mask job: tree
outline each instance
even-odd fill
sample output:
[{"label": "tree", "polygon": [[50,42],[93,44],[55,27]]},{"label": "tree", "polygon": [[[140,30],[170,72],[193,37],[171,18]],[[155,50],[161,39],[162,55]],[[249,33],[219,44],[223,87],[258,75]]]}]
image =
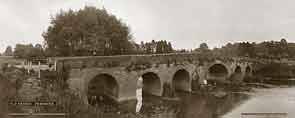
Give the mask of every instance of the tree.
[{"label": "tree", "polygon": [[286,45],[288,44],[287,40],[283,38],[282,38],[280,42],[281,44]]},{"label": "tree", "polygon": [[145,54],[149,54],[158,53],[158,54],[165,53],[170,53],[174,51],[173,47],[172,49],[172,44],[169,42],[165,40],[163,40],[157,41],[153,40],[150,42],[145,42],[147,43],[141,42],[140,47],[143,53]]},{"label": "tree", "polygon": [[145,46],[146,48],[145,50],[146,54],[152,54],[153,52],[152,44],[150,43],[146,43],[145,45],[147,46]]},{"label": "tree", "polygon": [[157,54],[162,53],[163,53],[163,43],[160,41],[156,43],[156,53],[159,53]]},{"label": "tree", "polygon": [[199,47],[201,50],[208,50],[209,48],[207,44],[205,43],[201,43]]},{"label": "tree", "polygon": [[44,54],[43,49],[41,44],[37,44],[34,46],[31,44],[16,44],[14,54],[15,57],[19,58],[23,58],[27,59],[32,58],[39,58],[44,56]]},{"label": "tree", "polygon": [[94,7],[86,7],[77,11],[70,10],[66,12],[62,11],[51,19],[51,25],[43,35],[45,42],[45,46],[47,55],[56,56],[87,56],[95,54],[96,55],[113,55],[128,54],[132,52],[134,48],[130,41],[131,41],[132,37],[130,33],[129,29],[126,24],[123,23],[119,20],[113,15],[109,14],[105,9],[98,9]]},{"label": "tree", "polygon": [[3,55],[6,56],[12,56],[13,54],[12,47],[11,46],[7,46],[7,47]]},{"label": "tree", "polygon": [[37,44],[30,50],[33,52],[30,53],[31,57],[43,57],[44,56],[44,52],[41,44]]},{"label": "tree", "polygon": [[282,38],[279,44],[279,48],[281,49],[279,49],[281,53],[280,52],[281,56],[286,57],[288,57],[289,56],[288,51],[289,53],[288,47],[288,43],[286,39]]},{"label": "tree", "polygon": [[33,45],[31,44],[26,45],[22,44],[16,44],[14,54],[15,57],[20,58],[29,58],[31,56],[30,52],[32,52]]},{"label": "tree", "polygon": [[199,46],[199,48],[197,48],[193,51],[202,52],[203,53],[204,52],[208,52],[209,50],[209,48],[207,44],[205,43],[201,43]]}]

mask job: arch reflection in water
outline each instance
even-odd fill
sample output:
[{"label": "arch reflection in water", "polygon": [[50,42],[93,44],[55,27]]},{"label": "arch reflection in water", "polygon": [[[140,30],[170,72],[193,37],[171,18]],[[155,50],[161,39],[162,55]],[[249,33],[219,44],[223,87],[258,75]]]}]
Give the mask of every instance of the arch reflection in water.
[{"label": "arch reflection in water", "polygon": [[197,94],[191,94],[183,92],[177,92],[177,96],[181,96],[179,101],[170,101],[160,100],[157,98],[149,98],[155,100],[151,100],[148,102],[154,102],[155,106],[153,107],[144,107],[144,112],[142,112],[150,118],[219,118],[225,114],[231,111],[239,106],[250,98],[248,95],[235,93],[230,94],[223,98],[217,98],[211,95]]},{"label": "arch reflection in water", "polygon": [[250,66],[247,66],[245,70],[245,77],[243,79],[244,82],[249,82],[251,79],[252,70],[251,70]]}]

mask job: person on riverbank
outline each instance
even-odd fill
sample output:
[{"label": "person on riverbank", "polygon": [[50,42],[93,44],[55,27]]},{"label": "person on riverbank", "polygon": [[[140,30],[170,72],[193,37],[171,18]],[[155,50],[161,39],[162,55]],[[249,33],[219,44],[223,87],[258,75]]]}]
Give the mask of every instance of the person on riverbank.
[{"label": "person on riverbank", "polygon": [[138,80],[137,85],[136,95],[137,101],[136,109],[136,113],[139,113],[141,109],[142,105],[142,93],[143,83],[143,79],[141,76]]},{"label": "person on riverbank", "polygon": [[209,92],[207,91],[208,87],[208,82],[205,78],[201,83],[200,86],[200,90],[204,92]]}]

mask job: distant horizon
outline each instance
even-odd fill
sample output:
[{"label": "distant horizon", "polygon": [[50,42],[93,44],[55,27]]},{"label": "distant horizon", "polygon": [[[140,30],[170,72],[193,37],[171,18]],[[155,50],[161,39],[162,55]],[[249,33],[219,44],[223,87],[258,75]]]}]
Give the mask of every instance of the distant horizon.
[{"label": "distant horizon", "polygon": [[189,0],[184,2],[172,0],[163,0],[159,1],[155,0],[127,0],[123,1],[101,0],[83,0],[71,1],[49,0],[40,1],[36,0],[24,1],[10,0],[10,1],[0,1],[0,11],[2,15],[0,22],[2,36],[0,44],[0,52],[4,52],[8,45],[13,47],[18,43],[22,44],[37,43],[43,44],[43,39],[41,34],[45,31],[50,24],[50,16],[53,16],[61,10],[67,10],[71,8],[75,10],[80,9],[86,6],[94,6],[98,8],[105,8],[109,13],[113,14],[129,26],[135,42],[140,43],[141,41],[148,42],[152,40],[166,40],[172,43],[174,49],[186,49],[188,50],[196,48],[202,43],[207,43],[211,50],[215,47],[220,48],[228,43],[241,42],[254,42],[259,43],[265,41],[278,41],[284,38],[289,42],[295,42],[295,16],[289,12],[295,10],[294,1],[288,0],[283,2],[275,0],[262,1],[250,0],[246,1],[242,0],[226,0],[222,1],[216,0],[205,1],[197,0]]}]

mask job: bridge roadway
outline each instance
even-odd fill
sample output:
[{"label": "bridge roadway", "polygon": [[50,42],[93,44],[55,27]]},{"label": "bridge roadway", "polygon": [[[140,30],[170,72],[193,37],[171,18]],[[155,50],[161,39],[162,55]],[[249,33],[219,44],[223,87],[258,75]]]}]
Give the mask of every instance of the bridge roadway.
[{"label": "bridge roadway", "polygon": [[210,54],[188,53],[173,53],[169,54],[141,55],[106,56],[71,57],[52,58],[56,63],[56,68],[60,78],[66,78],[69,88],[78,93],[87,103],[89,96],[104,94],[119,102],[129,100],[136,99],[137,80],[141,77],[143,78],[143,89],[144,93],[152,94],[152,95],[169,97],[169,94],[165,93],[169,89],[173,91],[177,90],[188,91],[197,90],[197,86],[205,80],[212,81],[212,80],[221,81],[232,81],[241,82],[247,76],[251,76],[252,74],[253,65],[255,61],[249,59],[243,58],[217,57]]}]

